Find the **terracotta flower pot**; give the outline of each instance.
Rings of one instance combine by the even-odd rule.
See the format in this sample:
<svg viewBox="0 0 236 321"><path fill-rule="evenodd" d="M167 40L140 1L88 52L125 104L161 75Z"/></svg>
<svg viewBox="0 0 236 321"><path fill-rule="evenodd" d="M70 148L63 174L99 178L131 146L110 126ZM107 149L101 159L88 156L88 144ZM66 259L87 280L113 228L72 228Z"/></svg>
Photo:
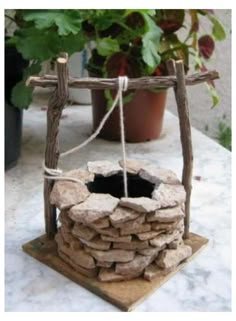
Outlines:
<svg viewBox="0 0 236 321"><path fill-rule="evenodd" d="M160 135L162 128L165 105L166 101L167 91L164 91L156 93L145 89L141 89L136 91L132 100L128 103L124 105L124 117L126 141L129 142L142 142L157 139ZM96 129L107 110L106 99L102 90L92 90L93 123L93 129ZM99 136L108 140L120 140L119 108L115 108L115 109L108 119Z"/></svg>

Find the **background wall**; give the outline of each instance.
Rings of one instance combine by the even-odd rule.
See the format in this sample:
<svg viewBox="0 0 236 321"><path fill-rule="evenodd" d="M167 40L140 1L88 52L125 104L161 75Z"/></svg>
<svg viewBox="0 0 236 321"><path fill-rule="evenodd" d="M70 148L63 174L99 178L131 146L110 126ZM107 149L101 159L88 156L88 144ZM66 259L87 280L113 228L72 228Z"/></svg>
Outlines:
<svg viewBox="0 0 236 321"><path fill-rule="evenodd" d="M215 53L208 63L207 65L209 69L216 69L220 74L220 79L215 82L217 91L220 98L220 102L215 108L211 109L212 103L211 97L205 85L201 85L190 87L188 87L188 94L190 111L191 113L192 125L206 134L215 139L216 135L217 135L219 123L223 121L226 124L231 127L231 10L226 9L222 10L215 10L215 14L219 17L225 28L227 37L225 40L216 43ZM173 91L169 91L168 97L167 108L176 115L177 113L176 105L174 98ZM207 23L203 27L203 32L208 29Z"/></svg>

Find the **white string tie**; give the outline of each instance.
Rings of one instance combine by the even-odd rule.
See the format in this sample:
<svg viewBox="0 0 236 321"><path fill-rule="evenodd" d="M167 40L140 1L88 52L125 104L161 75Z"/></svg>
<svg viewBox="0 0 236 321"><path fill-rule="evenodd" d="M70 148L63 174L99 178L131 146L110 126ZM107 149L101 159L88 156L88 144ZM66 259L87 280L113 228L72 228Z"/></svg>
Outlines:
<svg viewBox="0 0 236 321"><path fill-rule="evenodd" d="M59 168L55 169L48 168L45 164L44 160L42 164L42 165L44 173L44 178L52 180L66 180L84 184L82 183L84 182L79 179L72 177L63 175L63 171L60 169Z"/></svg>
<svg viewBox="0 0 236 321"><path fill-rule="evenodd" d="M119 92L118 90L119 96L119 101L120 121L120 127L122 152L123 162L123 173L124 189L124 193L125 197L128 197L128 183L127 176L126 161L126 157L125 138L124 120L123 103L123 98L122 91L126 91L128 87L128 79L126 76L118 77L119 87Z"/></svg>
<svg viewBox="0 0 236 321"><path fill-rule="evenodd" d="M118 77L119 89L120 87L122 91L126 91L128 87L128 77L126 76L120 76Z"/></svg>

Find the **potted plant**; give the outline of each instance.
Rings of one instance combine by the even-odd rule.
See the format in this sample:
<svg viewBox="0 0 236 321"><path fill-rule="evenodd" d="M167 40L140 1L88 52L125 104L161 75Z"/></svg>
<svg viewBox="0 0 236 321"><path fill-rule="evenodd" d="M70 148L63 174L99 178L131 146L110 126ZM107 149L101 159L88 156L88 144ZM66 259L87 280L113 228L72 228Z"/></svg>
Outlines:
<svg viewBox="0 0 236 321"><path fill-rule="evenodd" d="M81 22L77 23L77 13L72 10L43 10L6 10L5 13L5 105L5 169L8 169L15 165L20 154L23 109L27 109L32 101L32 97L33 89L25 86L25 81L30 75L37 74L41 71L41 66L42 62L49 60L53 63L56 56L62 51L66 51L70 54L82 50L84 46L83 36L78 37L77 33L81 31ZM42 17L42 21L36 25L30 20L32 14L37 14L37 17ZM56 21L58 27L55 29L54 22ZM53 19L57 15L57 19Z"/></svg>
<svg viewBox="0 0 236 321"><path fill-rule="evenodd" d="M223 40L225 36L224 28L211 10L187 10L181 9L177 10L85 10L83 17L84 21L83 28L88 38L96 43L88 66L91 76L108 77L115 77L127 74L129 78L147 76L167 76L166 61L171 58L177 60L183 58L186 72L189 70L190 58L193 62L195 70L206 70L205 62L210 58L214 50L215 40ZM137 142L151 140L159 137L161 131L167 91L157 92L141 89L134 92L128 92L124 95L126 103L124 110L125 120L126 140L132 142ZM93 125L96 129L107 109L111 104L114 93L108 92L92 91L93 111ZM101 137L117 140L120 136L118 109L115 109L101 132ZM202 18L208 19L213 24L208 34L199 37L200 26ZM213 105L218 104L218 96L212 82L207 84L213 98ZM178 36L185 27L185 35Z"/></svg>
<svg viewBox="0 0 236 321"><path fill-rule="evenodd" d="M32 88L27 88L25 85L25 81L28 76L39 73L43 62L50 61L53 67L55 59L60 52L66 52L70 55L83 49L85 44L85 39L81 31L81 20L79 10L27 10L17 9L12 12L11 20L13 21L15 25L14 32L8 40L7 45L15 46L18 52L22 55L24 59L29 61L28 65L25 69L23 78L13 89L11 96L12 103L19 108L23 108L27 109L32 100Z"/></svg>
<svg viewBox="0 0 236 321"><path fill-rule="evenodd" d="M11 100L11 94L12 90L17 83L22 80L24 68L28 65L27 61L23 59L22 55L16 50L15 46L9 45L5 45L5 170L9 169L15 165L20 154L21 141L22 131L22 110L15 107ZM5 26L5 43L10 39L11 21L10 15Z"/></svg>
<svg viewBox="0 0 236 321"><path fill-rule="evenodd" d="M18 27L11 40L23 57L38 65L42 62L49 59L53 61L60 51L66 51L71 54L82 49L87 45L92 48L91 57L87 67L91 76L104 77L116 77L120 75L126 75L132 77L163 75L167 74L165 62L171 58L184 60L186 71L188 71L190 58L192 56L196 70L206 68L205 61L210 58L214 50L214 41L224 39L225 35L223 27L211 10L167 10L133 9L69 10L16 10L15 20ZM159 92L144 90L128 91L124 96L125 106L124 110L126 137L127 141L144 141L157 138L161 132L166 96L166 92ZM93 119L94 130L111 104L115 93L108 91L92 91ZM32 92L23 85L24 79L21 85L16 86L13 91L12 99L17 106L27 107L31 99ZM119 139L119 122L116 109L101 132L101 136L110 139ZM199 28L202 17L210 20L212 27L211 32L203 37L199 37ZM214 99L214 104L217 104L217 96L212 82L209 87ZM186 34L183 40L178 34L184 29Z"/></svg>

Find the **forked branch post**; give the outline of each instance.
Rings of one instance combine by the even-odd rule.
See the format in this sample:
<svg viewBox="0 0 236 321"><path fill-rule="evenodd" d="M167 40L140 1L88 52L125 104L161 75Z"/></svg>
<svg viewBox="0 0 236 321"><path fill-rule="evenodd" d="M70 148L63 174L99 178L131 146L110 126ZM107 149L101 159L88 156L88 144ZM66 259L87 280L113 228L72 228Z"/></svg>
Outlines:
<svg viewBox="0 0 236 321"><path fill-rule="evenodd" d="M46 138L45 159L45 163L46 167L54 169L57 168L59 155L58 137L59 129L59 124L62 112L68 98L68 57L65 53L59 58L57 60L57 77L58 81L55 90L50 98L48 103L47 116L47 131ZM52 180L44 179L44 203L45 223L45 227L48 238L53 238L57 230L56 217L56 210L55 206L50 204L50 200L49 199L53 185L54 184Z"/></svg>
<svg viewBox="0 0 236 321"><path fill-rule="evenodd" d="M169 60L167 64L168 72L172 75L176 75L177 81L176 87L174 89L177 105L180 131L180 135L182 147L183 162L182 181L186 192L185 211L185 222L184 237L185 239L189 238L190 216L190 204L192 185L193 154L190 119L185 81L185 75L183 62L179 61Z"/></svg>

